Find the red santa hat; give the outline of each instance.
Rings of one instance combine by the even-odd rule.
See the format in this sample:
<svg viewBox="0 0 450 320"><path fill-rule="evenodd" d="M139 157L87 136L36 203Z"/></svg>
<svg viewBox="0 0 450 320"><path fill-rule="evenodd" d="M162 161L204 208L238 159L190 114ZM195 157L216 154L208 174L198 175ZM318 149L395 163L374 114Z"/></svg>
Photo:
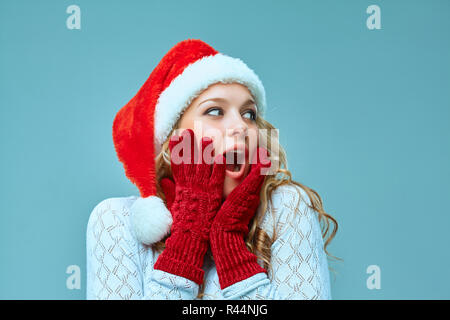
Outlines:
<svg viewBox="0 0 450 320"><path fill-rule="evenodd" d="M178 43L168 51L133 98L123 107L118 111L113 124L113 139L116 152L125 169L125 173L129 180L137 186L141 197L136 200L130 209L133 228L138 240L148 245L161 240L169 233L173 218L162 200L156 196L156 185L155 158L182 113L199 94L214 83L239 83L245 85L254 97L259 115L263 113L266 105L265 90L259 78L242 60L222 54L201 40L193 39L188 39Z"/></svg>

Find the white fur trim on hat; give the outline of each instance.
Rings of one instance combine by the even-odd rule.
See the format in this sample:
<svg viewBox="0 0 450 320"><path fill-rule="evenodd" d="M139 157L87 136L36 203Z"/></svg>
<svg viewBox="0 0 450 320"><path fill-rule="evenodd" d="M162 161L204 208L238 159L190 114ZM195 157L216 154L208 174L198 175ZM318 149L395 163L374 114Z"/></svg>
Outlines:
<svg viewBox="0 0 450 320"><path fill-rule="evenodd" d="M133 229L138 240L145 244L150 245L161 240L169 233L172 223L172 215L165 205L162 199L156 196L152 196L145 198L138 198L130 208L131 216L131 221Z"/></svg>
<svg viewBox="0 0 450 320"><path fill-rule="evenodd" d="M160 95L155 110L155 138L161 144L164 142L176 122L186 107L191 103L193 99L210 85L218 82L227 83L240 83L246 86L254 96L258 112L262 115L266 106L265 90L260 80L253 70L248 67L242 60L219 53L202 58L187 66L180 75L178 75Z"/></svg>

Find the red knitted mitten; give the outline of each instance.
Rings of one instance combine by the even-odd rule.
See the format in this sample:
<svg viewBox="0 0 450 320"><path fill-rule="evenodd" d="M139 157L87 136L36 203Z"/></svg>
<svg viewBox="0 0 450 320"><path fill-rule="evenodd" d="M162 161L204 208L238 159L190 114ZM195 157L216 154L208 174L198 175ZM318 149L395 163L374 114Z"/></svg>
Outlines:
<svg viewBox="0 0 450 320"><path fill-rule="evenodd" d="M170 212L171 211L171 207L174 201L175 197L175 188L176 190L175 184L172 180L168 178L163 178L160 183L164 193L166 200L166 205Z"/></svg>
<svg viewBox="0 0 450 320"><path fill-rule="evenodd" d="M171 153L171 167L175 185L175 197L170 207L173 218L171 234L166 241L166 247L155 263L154 268L187 278L199 284L203 282L204 272L202 268L204 257L208 247L209 235L211 223L219 208L222 201L223 185L226 165L223 155L218 155L213 162L203 158L205 148L213 146L211 138L203 138L201 142L201 150L197 150L193 131L189 129L184 131L181 137L175 136L171 138L169 146ZM170 188L170 182L166 180L162 183L163 189ZM173 150L179 147L184 145L189 147L180 149L182 154Z"/></svg>
<svg viewBox="0 0 450 320"><path fill-rule="evenodd" d="M219 210L213 222L210 233L210 238L211 250L215 261L221 287L223 289L235 283L248 278L258 273L268 272L257 263L257 257L247 249L244 239L248 232L248 225L255 213L260 203L260 190L266 176L261 173L261 169L270 167L271 163L267 156L267 150L263 148L258 148L257 157L257 162L253 161L251 166L251 170L247 177L229 194Z"/></svg>

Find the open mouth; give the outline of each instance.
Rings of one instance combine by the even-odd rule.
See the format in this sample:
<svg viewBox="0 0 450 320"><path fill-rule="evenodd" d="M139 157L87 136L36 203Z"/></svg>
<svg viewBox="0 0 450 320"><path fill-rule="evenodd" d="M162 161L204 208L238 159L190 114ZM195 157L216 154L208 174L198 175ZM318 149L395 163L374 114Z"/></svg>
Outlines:
<svg viewBox="0 0 450 320"><path fill-rule="evenodd" d="M243 174L245 169L246 163L247 153L247 149L241 149L234 149L226 151L224 153L226 164L226 175L232 178L236 179L240 178Z"/></svg>

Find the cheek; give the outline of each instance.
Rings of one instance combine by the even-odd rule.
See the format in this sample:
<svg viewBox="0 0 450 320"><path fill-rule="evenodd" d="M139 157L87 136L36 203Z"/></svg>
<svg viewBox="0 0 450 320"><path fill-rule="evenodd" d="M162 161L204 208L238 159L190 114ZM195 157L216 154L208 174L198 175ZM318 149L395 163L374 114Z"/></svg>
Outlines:
<svg viewBox="0 0 450 320"><path fill-rule="evenodd" d="M223 129L221 126L212 124L207 121L204 121L200 123L197 123L198 125L194 131L196 135L204 137L208 137L212 138L214 147L214 150L216 155L223 150L224 150L223 146L224 134L225 134Z"/></svg>
<svg viewBox="0 0 450 320"><path fill-rule="evenodd" d="M178 128L182 130L185 129L194 129L194 124L195 118L191 111L190 113L189 110L186 110L181 117Z"/></svg>
<svg viewBox="0 0 450 320"><path fill-rule="evenodd" d="M259 144L259 133L258 128L250 128L248 132L248 142L249 158L249 162L251 162L255 154Z"/></svg>
<svg viewBox="0 0 450 320"><path fill-rule="evenodd" d="M225 130L219 124L204 119L200 117L192 116L189 114L184 114L180 122L179 128L180 130L189 129L193 129L195 137L208 137L212 138L214 146L215 153L223 149L222 144Z"/></svg>

